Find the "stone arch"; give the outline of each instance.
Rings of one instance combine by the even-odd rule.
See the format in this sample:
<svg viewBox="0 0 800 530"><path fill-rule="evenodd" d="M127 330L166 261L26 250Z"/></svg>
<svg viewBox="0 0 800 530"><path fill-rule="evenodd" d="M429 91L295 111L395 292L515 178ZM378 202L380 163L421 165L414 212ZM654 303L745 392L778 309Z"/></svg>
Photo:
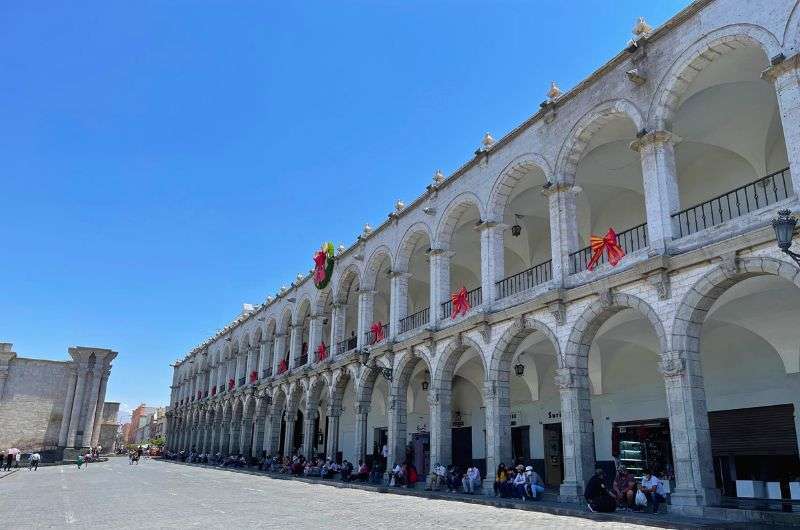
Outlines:
<svg viewBox="0 0 800 530"><path fill-rule="evenodd" d="M277 330L278 333L287 334L289 330L289 326L293 321L293 315L292 308L288 305L282 310Z"/></svg>
<svg viewBox="0 0 800 530"><path fill-rule="evenodd" d="M550 165L542 155L535 153L526 153L512 160L499 174L490 192L487 209L489 216L494 220L500 222L503 218L504 211L514 188L527 172L538 167L544 173L546 182L552 182L553 177Z"/></svg>
<svg viewBox="0 0 800 530"><path fill-rule="evenodd" d="M702 328L709 310L721 295L736 284L749 278L766 275L772 275L780 277L800 288L800 269L787 261L767 257L737 258L734 268L727 268L721 265L712 269L696 281L683 297L675 313L671 339L672 348L684 359L698 359ZM787 360L782 357L782 361L787 368Z"/></svg>
<svg viewBox="0 0 800 530"><path fill-rule="evenodd" d="M349 382L357 380L357 377L352 368L348 366L337 373L333 377L330 389L330 400L332 408L335 410L341 409L344 393Z"/></svg>
<svg viewBox="0 0 800 530"><path fill-rule="evenodd" d="M463 192L451 200L447 207L444 210L439 220L435 233L435 244L449 246L454 231L458 220L465 211L474 206L478 210L480 219L484 219L485 213L482 202L473 192Z"/></svg>
<svg viewBox="0 0 800 530"><path fill-rule="evenodd" d="M659 316L649 303L639 297L624 293L610 293L610 300L597 300L589 305L573 325L565 350L565 356L560 360L562 368L568 367L577 368L582 371L588 371L589 350L598 330L610 318L620 311L627 309L634 309L646 317L651 324L658 339L662 355L669 351L669 341L662 322Z"/></svg>
<svg viewBox="0 0 800 530"><path fill-rule="evenodd" d="M312 315L320 315L324 314L326 306L329 304L332 294L332 290L329 285L327 288L318 292L312 303L311 307L311 311Z"/></svg>
<svg viewBox="0 0 800 530"><path fill-rule="evenodd" d="M304 319L307 314L311 314L312 310L312 305L311 300L309 296L305 295L298 303L294 312L293 319L293 325L302 325Z"/></svg>
<svg viewBox="0 0 800 530"><path fill-rule="evenodd" d="M800 2L795 4L788 19L784 32L784 38L783 40L784 46L789 46L789 49L796 53L800 50Z"/></svg>
<svg viewBox="0 0 800 530"><path fill-rule="evenodd" d="M337 279L334 289L334 303L344 303L346 300L346 296L354 280L361 286L361 273L356 264L349 264L342 272Z"/></svg>
<svg viewBox="0 0 800 530"><path fill-rule="evenodd" d="M447 345L439 356L438 362L434 365L434 372L432 372L432 383L435 381L434 387L438 389L444 388L452 380L457 363L462 354L470 347L476 350L480 359L484 373L488 375L488 371L485 356L483 350L479 344L469 337L465 335L461 335L460 339L454 339Z"/></svg>
<svg viewBox="0 0 800 530"><path fill-rule="evenodd" d="M373 250L364 269L363 282L360 287L365 290L370 290L375 289L378 276L382 271L379 270L379 266L385 259L389 259L389 268L392 269L393 264L391 251L387 245L382 245Z"/></svg>
<svg viewBox="0 0 800 530"><path fill-rule="evenodd" d="M283 384L274 390L272 397L272 411L279 414L283 411L285 406L287 402L287 390Z"/></svg>
<svg viewBox="0 0 800 530"><path fill-rule="evenodd" d="M273 337L276 332L277 324L275 317L270 317L266 323L265 329L264 338L268 340Z"/></svg>
<svg viewBox="0 0 800 530"><path fill-rule="evenodd" d="M409 264L411 257L411 253L416 245L423 236L427 237L429 242L433 242L431 230L428 224L423 222L417 222L410 226L403 235L394 257L393 262L397 271L404 272L408 271Z"/></svg>
<svg viewBox="0 0 800 530"><path fill-rule="evenodd" d="M745 46L755 46L761 48L768 58L780 53L780 45L777 38L769 31L759 26L751 24L737 24L720 28L707 34L683 51L672 64L662 78L655 92L656 95L651 105L649 122L654 130L669 130L681 97L694 78L707 66L717 58L735 49Z"/></svg>
<svg viewBox="0 0 800 530"><path fill-rule="evenodd" d="M243 419L250 419L254 417L256 410L256 405L257 399L253 394L249 394L243 398L243 409L242 413L243 415Z"/></svg>
<svg viewBox="0 0 800 530"><path fill-rule="evenodd" d="M494 348L489 364L489 374L505 373L507 377L510 368L510 364L514 354L522 342L530 335L538 331L543 333L551 342L556 352L556 358L560 365L562 356L560 352L560 346L556 335L550 327L537 319L529 318L516 320L509 328L505 330Z"/></svg>
<svg viewBox="0 0 800 530"><path fill-rule="evenodd" d="M600 103L583 115L572 129L560 150L556 168L556 178L558 182L566 184L574 184L578 164L583 157L594 133L612 120L621 117L625 117L632 120L638 132L644 128L645 122L640 111L636 105L625 99L614 99Z"/></svg>

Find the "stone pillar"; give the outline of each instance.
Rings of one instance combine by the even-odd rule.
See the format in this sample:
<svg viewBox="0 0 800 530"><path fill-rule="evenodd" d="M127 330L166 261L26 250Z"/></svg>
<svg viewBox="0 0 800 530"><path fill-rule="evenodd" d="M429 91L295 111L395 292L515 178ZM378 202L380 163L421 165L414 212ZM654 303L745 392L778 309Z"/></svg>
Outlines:
<svg viewBox="0 0 800 530"><path fill-rule="evenodd" d="M302 334L303 328L302 323L298 324L290 325L291 330L290 341L290 355L289 368L293 369L299 366L302 348Z"/></svg>
<svg viewBox="0 0 800 530"><path fill-rule="evenodd" d="M99 392L97 399L95 418L94 421L91 438L91 447L96 447L99 443L106 392L108 380L111 372L111 367L107 366L104 371L101 381Z"/></svg>
<svg viewBox="0 0 800 530"><path fill-rule="evenodd" d="M11 361L16 357L16 353L12 351L13 343L0 343L0 400L2 400L3 395L6 382L8 377L8 373Z"/></svg>
<svg viewBox="0 0 800 530"><path fill-rule="evenodd" d="M277 455L280 447L280 441L281 421L282 411L273 410L272 412L267 414L265 419L266 437L265 435L264 449L268 455L273 456Z"/></svg>
<svg viewBox="0 0 800 530"><path fill-rule="evenodd" d="M358 322L357 333L357 348L360 350L366 345L365 336L370 329L372 323L375 291L371 290L359 290Z"/></svg>
<svg viewBox="0 0 800 530"><path fill-rule="evenodd" d="M491 478L490 470L496 470L500 462L512 462L510 392L509 375L507 369L504 374L498 370L490 374L490 378L485 383L484 394L485 398L486 442L486 462L487 478ZM491 490L493 481L488 481L488 485ZM486 494L492 494L488 490Z"/></svg>
<svg viewBox="0 0 800 530"><path fill-rule="evenodd" d="M284 452L283 456L287 456L291 457L293 454L294 434L296 418L294 415L290 415L287 413L285 420Z"/></svg>
<svg viewBox="0 0 800 530"><path fill-rule="evenodd" d="M560 285L565 285L567 277L572 273L569 254L578 250L579 244L579 236L577 224L576 198L577 192L575 187L561 184L555 184L544 190L549 203L551 254L552 258L552 278Z"/></svg>
<svg viewBox="0 0 800 530"><path fill-rule="evenodd" d="M253 421L253 417L245 417L241 420L239 439L239 454L248 456L252 456L252 447Z"/></svg>
<svg viewBox="0 0 800 530"><path fill-rule="evenodd" d="M241 431L242 421L237 421L232 418L229 427L230 431L229 442L229 454L238 454L240 447L240 437Z"/></svg>
<svg viewBox="0 0 800 530"><path fill-rule="evenodd" d="M260 378L264 378L264 371L270 369L272 365L271 363L272 359L271 356L273 349L273 339L269 339L261 342L261 348L260 363L258 369Z"/></svg>
<svg viewBox="0 0 800 530"><path fill-rule="evenodd" d="M254 421L255 425L254 438L251 445L252 447L251 456L255 457L259 457L261 452L265 447L266 441L264 437L265 433L265 427L266 415L262 413L255 415Z"/></svg>
<svg viewBox="0 0 800 530"><path fill-rule="evenodd" d="M394 271L391 276L390 283L390 297L389 338L393 338L400 334L400 320L407 316L408 308L408 282L411 275L407 272L398 271Z"/></svg>
<svg viewBox="0 0 800 530"><path fill-rule="evenodd" d="M402 464L405 459L405 452L407 436L407 402L405 397L406 388L398 390L404 395L391 395L388 413L388 448L387 467L392 466L396 463Z"/></svg>
<svg viewBox="0 0 800 530"><path fill-rule="evenodd" d="M204 422L202 426L202 436L200 448L200 452L203 454L207 454L208 450L209 436L209 426L207 422Z"/></svg>
<svg viewBox="0 0 800 530"><path fill-rule="evenodd" d="M564 466L564 478L560 490L560 499L569 502L577 502L582 500L585 486L593 474L595 465L593 424L592 420L587 370L570 367L557 369L556 384L560 390L562 418Z"/></svg>
<svg viewBox="0 0 800 530"><path fill-rule="evenodd" d="M66 390L66 397L62 413L62 421L59 433L58 444L59 447L66 447L71 415L75 393L77 378L75 364L69 367L69 379Z"/></svg>
<svg viewBox="0 0 800 530"><path fill-rule="evenodd" d="M302 454L308 459L314 458L313 449L315 443L316 436L315 427L315 421L318 414L316 410L305 410L303 432L304 433L302 447Z"/></svg>
<svg viewBox="0 0 800 530"><path fill-rule="evenodd" d="M274 342L273 365L273 374L277 375L280 362L284 359L286 352L287 337L285 333L276 333Z"/></svg>
<svg viewBox="0 0 800 530"><path fill-rule="evenodd" d="M432 248L429 254L430 264L430 325L435 327L438 321L441 320L441 304L450 299L450 261L453 254L445 247Z"/></svg>
<svg viewBox="0 0 800 530"><path fill-rule="evenodd" d="M70 415L69 427L67 439L67 447L74 448L76 443L76 438L80 420L81 408L83 401L84 391L88 374L88 367L84 361L80 361L77 365L76 371L77 377L76 387L74 396L72 409ZM133 425L130 428L135 429Z"/></svg>
<svg viewBox="0 0 800 530"><path fill-rule="evenodd" d="M504 232L506 225L492 221L485 221L477 227L480 233L481 255L481 276L482 300L484 304L490 304L496 300L497 294L496 283L504 278Z"/></svg>
<svg viewBox="0 0 800 530"><path fill-rule="evenodd" d="M313 315L310 317L309 328L309 339L308 350L309 357L308 364L313 364L316 360L316 350L323 341L323 324L322 326L323 317L319 315Z"/></svg>
<svg viewBox="0 0 800 530"><path fill-rule="evenodd" d="M679 139L668 131L652 131L631 143L631 148L640 153L641 159L647 221L648 244L651 254L664 254L675 235L671 215L680 209L674 146Z"/></svg>
<svg viewBox="0 0 800 530"><path fill-rule="evenodd" d="M436 385L429 394L431 428L430 437L431 443L430 464L432 469L434 464L440 463L446 466L451 464L452 456L452 396L451 389L452 381L437 382L433 381L432 385Z"/></svg>
<svg viewBox="0 0 800 530"><path fill-rule="evenodd" d="M793 189L796 196L800 193L800 52L796 54L778 64L767 69L762 74L762 78L774 84L783 129L786 148L791 171L791 177Z"/></svg>
<svg viewBox="0 0 800 530"><path fill-rule="evenodd" d="M335 302L333 305L331 320L331 335L330 339L331 343L331 349L332 355L336 355L336 347L338 343L345 339L345 326L346 308L345 304Z"/></svg>
<svg viewBox="0 0 800 530"><path fill-rule="evenodd" d="M671 495L672 505L691 506L716 505L720 500L720 493L715 486L715 482L708 416L701 365L698 353L680 352L670 352L662 355L660 366L665 382L671 441L676 481L676 486Z"/></svg>
<svg viewBox="0 0 800 530"><path fill-rule="evenodd" d="M326 451L326 456L334 461L339 448L338 446L339 430L341 409L337 408L329 407L328 412L328 437Z"/></svg>
<svg viewBox="0 0 800 530"><path fill-rule="evenodd" d="M208 453L212 454L216 454L217 450L217 442L219 430L219 422L215 420L211 422L210 429L210 436L208 448Z"/></svg>
<svg viewBox="0 0 800 530"><path fill-rule="evenodd" d="M357 460L364 460L367 452L367 429L370 404L365 402L356 402L355 445L355 454Z"/></svg>
<svg viewBox="0 0 800 530"><path fill-rule="evenodd" d="M97 404L97 398L102 379L106 368L101 364L101 360L97 358L92 373L91 383L88 388L88 392L84 400L87 404L85 420L83 425L82 447L88 447L91 443L92 435L92 431Z"/></svg>

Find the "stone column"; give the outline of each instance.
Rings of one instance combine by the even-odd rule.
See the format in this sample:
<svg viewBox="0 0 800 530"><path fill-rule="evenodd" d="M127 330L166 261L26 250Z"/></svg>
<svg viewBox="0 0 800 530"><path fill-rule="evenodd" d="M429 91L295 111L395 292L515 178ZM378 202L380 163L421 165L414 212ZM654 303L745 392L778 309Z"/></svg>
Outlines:
<svg viewBox="0 0 800 530"><path fill-rule="evenodd" d="M366 345L365 340L365 335L370 329L372 323L375 291L371 290L359 290L358 322L357 333L357 348L361 349Z"/></svg>
<svg viewBox="0 0 800 530"><path fill-rule="evenodd" d="M345 331L345 326L346 308L345 304L334 301L331 318L331 335L330 339L331 343L331 348L332 355L336 355L336 345L344 339Z"/></svg>
<svg viewBox="0 0 800 530"><path fill-rule="evenodd" d="M289 368L293 369L299 366L302 349L302 334L303 328L302 323L298 324L294 324L290 326L291 330L290 339L290 355Z"/></svg>
<svg viewBox="0 0 800 530"><path fill-rule="evenodd" d="M273 410L272 412L267 414L265 418L265 423L266 433L264 445L264 449L268 455L273 456L277 455L280 447L280 440L281 420L282 412Z"/></svg>
<svg viewBox="0 0 800 530"><path fill-rule="evenodd" d="M102 380L105 371L105 367L101 363L100 359L98 358L92 371L92 378L90 387L85 399L88 406L86 410L86 416L83 426L82 447L88 447L91 443L95 414L97 409L97 398Z"/></svg>
<svg viewBox="0 0 800 530"><path fill-rule="evenodd" d="M671 215L680 209L674 146L679 139L668 131L652 131L631 143L631 148L640 153L641 159L648 230L648 244L651 254L664 254L675 235Z"/></svg>
<svg viewBox="0 0 800 530"><path fill-rule="evenodd" d="M238 454L240 447L240 439L242 423L242 420L238 421L232 418L230 422L230 426L229 449L230 454Z"/></svg>
<svg viewBox="0 0 800 530"><path fill-rule="evenodd" d="M293 454L294 448L293 448L296 417L293 415L286 414L285 423L284 452L283 456L287 456L291 457Z"/></svg>
<svg viewBox="0 0 800 530"><path fill-rule="evenodd" d="M335 460L338 449L339 428L341 411L339 408L329 407L328 410L328 437L326 451L326 456L331 459Z"/></svg>
<svg viewBox="0 0 800 530"><path fill-rule="evenodd" d="M88 374L88 367L84 361L80 361L77 365L76 371L77 375L77 380L72 409L70 415L69 427L66 447L75 448L77 432L79 427L79 423L85 387ZM136 426L130 426L135 430Z"/></svg>
<svg viewBox="0 0 800 530"><path fill-rule="evenodd" d="M792 184L795 195L800 194L800 53L796 53L789 58L765 70L762 74L762 78L773 83L775 88L784 135L786 149L791 170L791 176Z"/></svg>
<svg viewBox="0 0 800 530"><path fill-rule="evenodd" d="M355 448L356 459L364 461L367 450L367 435L368 415L370 407L370 404L365 402L356 403Z"/></svg>
<svg viewBox="0 0 800 530"><path fill-rule="evenodd" d="M313 449L315 444L316 434L314 427L315 427L315 421L318 414L316 410L305 410L303 432L304 433L302 447L302 454L308 459L314 458Z"/></svg>
<svg viewBox="0 0 800 530"><path fill-rule="evenodd" d="M308 364L313 364L316 360L316 350L323 341L323 327L322 325L323 317L319 315L311 315L309 325L309 336L308 353L309 357Z"/></svg>
<svg viewBox="0 0 800 530"><path fill-rule="evenodd" d="M271 356L273 349L273 339L261 341L261 350L259 370L259 377L262 378L264 377L264 371L271 369L272 364L271 363L272 359Z"/></svg>
<svg viewBox="0 0 800 530"><path fill-rule="evenodd" d="M252 449L251 456L255 457L259 457L261 452L265 447L266 441L264 437L265 433L266 414L260 413L255 416L254 421L255 425L254 438L251 445Z"/></svg>
<svg viewBox="0 0 800 530"><path fill-rule="evenodd" d="M567 277L572 273L569 254L578 250L579 244L579 236L577 224L576 196L578 192L575 187L561 184L555 184L544 190L549 203L551 254L552 258L552 278L560 285L565 285Z"/></svg>
<svg viewBox="0 0 800 530"><path fill-rule="evenodd" d="M707 409L702 371L699 354L679 351L662 354L660 366L665 382L671 441L676 481L675 491L671 494L672 504L684 506L714 505L720 503L720 491L716 490Z"/></svg>
<svg viewBox="0 0 800 530"><path fill-rule="evenodd" d="M429 394L431 429L430 435L431 445L430 462L431 468L435 463L440 463L446 466L452 463L452 414L451 403L452 399L451 388L452 380L443 382L431 382L437 385Z"/></svg>
<svg viewBox="0 0 800 530"><path fill-rule="evenodd" d="M407 316L408 308L408 282L411 275L407 272L399 271L394 271L391 276L390 283L390 297L389 338L393 338L400 334L400 320Z"/></svg>
<svg viewBox="0 0 800 530"><path fill-rule="evenodd" d="M69 367L69 378L66 390L66 397L62 413L62 421L59 433L58 444L59 447L66 447L71 415L75 393L77 378L75 363Z"/></svg>
<svg viewBox="0 0 800 530"><path fill-rule="evenodd" d="M244 376L244 372L246 369L247 360L246 359L246 353L241 352L236 356L235 373L235 385L238 389L239 385L239 380ZM245 385L246 383L246 375L245 377Z"/></svg>
<svg viewBox="0 0 800 530"><path fill-rule="evenodd" d="M0 343L0 400L2 400L3 395L6 382L8 377L8 373L11 361L16 357L16 353L12 351L13 343Z"/></svg>
<svg viewBox="0 0 800 530"><path fill-rule="evenodd" d="M402 464L405 458L405 452L407 436L407 404L405 396L393 395L390 398L389 408L387 417L388 421L388 449L387 466L393 466L395 462ZM406 389L402 389L398 392L405 392Z"/></svg>
<svg viewBox="0 0 800 530"><path fill-rule="evenodd" d="M490 470L496 470L500 462L512 462L511 431L510 388L508 370L503 373L498 370L491 373L489 379L485 383L484 395L485 399L486 441L486 462L487 478L491 478ZM488 483L489 490L493 488L493 480Z"/></svg>
<svg viewBox="0 0 800 530"><path fill-rule="evenodd" d="M285 333L276 333L274 342L273 363L273 374L277 375L280 362L284 359L286 352L287 337Z"/></svg>
<svg viewBox="0 0 800 530"><path fill-rule="evenodd" d="M557 369L556 384L560 390L562 419L564 466L564 478L560 490L560 501L577 502L583 498L584 487L593 474L595 465L593 424L592 420L587 370L570 367Z"/></svg>
<svg viewBox="0 0 800 530"><path fill-rule="evenodd" d="M481 254L481 276L482 300L484 304L490 304L496 300L497 291L496 283L504 278L504 231L507 225L491 221L485 221L476 228L480 231Z"/></svg>
<svg viewBox="0 0 800 530"><path fill-rule="evenodd" d="M107 366L104 371L101 381L99 392L97 399L95 418L91 438L91 447L96 447L99 443L100 434L107 386L111 371L111 366Z"/></svg>
<svg viewBox="0 0 800 530"><path fill-rule="evenodd" d="M217 453L216 447L218 435L219 427L219 421L215 420L211 422L209 427L210 433L209 438L209 442L207 452L213 455Z"/></svg>
<svg viewBox="0 0 800 530"><path fill-rule="evenodd" d="M450 261L453 253L446 249L446 247L438 247L431 250L429 254L430 264L430 323L434 328L441 317L441 304L450 299Z"/></svg>
<svg viewBox="0 0 800 530"><path fill-rule="evenodd" d="M252 451L252 447L253 421L253 417L245 417L241 420L239 439L239 454L246 455L251 455Z"/></svg>

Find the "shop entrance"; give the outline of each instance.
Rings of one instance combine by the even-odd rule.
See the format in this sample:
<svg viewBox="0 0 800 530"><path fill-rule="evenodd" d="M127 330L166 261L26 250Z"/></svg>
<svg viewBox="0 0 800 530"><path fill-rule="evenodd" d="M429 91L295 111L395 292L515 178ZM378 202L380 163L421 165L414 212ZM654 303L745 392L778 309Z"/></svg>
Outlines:
<svg viewBox="0 0 800 530"><path fill-rule="evenodd" d="M461 427L457 428L452 428L452 464L458 466L462 472L472 465L472 432L471 427Z"/></svg>
<svg viewBox="0 0 800 530"><path fill-rule="evenodd" d="M527 465L530 461L530 427L528 426L511 427L512 453L512 457L514 464L522 463Z"/></svg>
<svg viewBox="0 0 800 530"><path fill-rule="evenodd" d="M543 441L545 464L545 475L544 480L547 486L558 487L563 481L563 452L562 429L561 423L543 424Z"/></svg>
<svg viewBox="0 0 800 530"><path fill-rule="evenodd" d="M410 452L408 460L413 463L420 476L428 476L430 465L430 434L426 432L412 434L412 440L410 446Z"/></svg>
<svg viewBox="0 0 800 530"><path fill-rule="evenodd" d="M614 422L612 432L612 453L628 470L637 480L641 480L646 470L650 469L659 477L666 482L674 477L669 426L668 419L653 419L649 420L622 422Z"/></svg>

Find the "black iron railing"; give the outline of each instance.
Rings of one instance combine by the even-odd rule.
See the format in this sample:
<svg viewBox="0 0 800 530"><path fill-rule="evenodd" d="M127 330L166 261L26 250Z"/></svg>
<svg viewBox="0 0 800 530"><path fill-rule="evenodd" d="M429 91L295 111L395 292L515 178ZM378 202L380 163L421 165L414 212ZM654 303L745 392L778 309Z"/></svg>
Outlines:
<svg viewBox="0 0 800 530"><path fill-rule="evenodd" d="M429 323L430 319L430 312L429 308L425 308L401 319L399 323L400 329L400 334L405 333L411 330L419 328Z"/></svg>
<svg viewBox="0 0 800 530"><path fill-rule="evenodd" d="M617 242L624 251L626 255L648 246L647 222L617 234ZM592 253L591 247L589 246L569 255L570 260L571 272L576 273L586 270L588 264L591 259ZM606 263L606 252L604 252L600 258L598 265Z"/></svg>
<svg viewBox="0 0 800 530"><path fill-rule="evenodd" d="M303 353L300 357L297 366L305 366L308 362L308 355L307 353Z"/></svg>
<svg viewBox="0 0 800 530"><path fill-rule="evenodd" d="M482 288L478 287L467 292L467 298L471 309L482 304ZM450 318L452 314L452 300L449 300L441 304L441 318Z"/></svg>
<svg viewBox="0 0 800 530"><path fill-rule="evenodd" d="M376 340L375 333L371 330L366 332L364 337L365 341L365 344L370 345L381 342L389 338L389 324L382 324L383 338L379 341Z"/></svg>
<svg viewBox="0 0 800 530"><path fill-rule="evenodd" d="M271 377L272 373L272 369L273 368L269 367L263 370L262 371L262 378L264 378Z"/></svg>
<svg viewBox="0 0 800 530"><path fill-rule="evenodd" d="M357 341L356 337L351 337L344 340L340 341L336 344L336 354L339 355L346 353L348 351L355 349L357 346Z"/></svg>
<svg viewBox="0 0 800 530"><path fill-rule="evenodd" d="M526 290L551 280L552 278L552 261L548 260L523 271L496 282L497 296L498 300Z"/></svg>
<svg viewBox="0 0 800 530"><path fill-rule="evenodd" d="M244 377L240 377L238 380L238 386L243 386L245 383L246 378Z"/></svg>
<svg viewBox="0 0 800 530"><path fill-rule="evenodd" d="M788 198L793 194L791 183L789 168L786 168L704 202L683 210L672 215L673 227L678 238L693 234L710 227L715 226Z"/></svg>

